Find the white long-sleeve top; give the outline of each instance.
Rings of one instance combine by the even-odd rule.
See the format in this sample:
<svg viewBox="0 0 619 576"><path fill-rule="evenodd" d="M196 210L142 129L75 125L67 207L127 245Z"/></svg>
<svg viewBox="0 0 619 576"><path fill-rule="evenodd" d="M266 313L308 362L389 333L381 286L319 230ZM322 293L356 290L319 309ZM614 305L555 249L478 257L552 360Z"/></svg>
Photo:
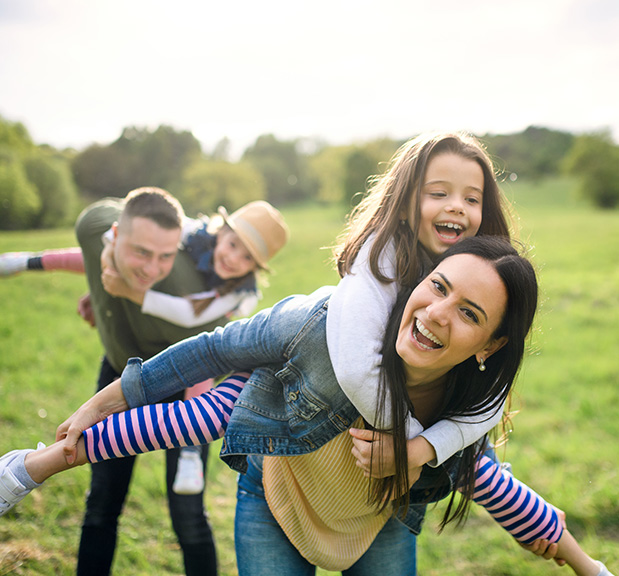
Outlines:
<svg viewBox="0 0 619 576"><path fill-rule="evenodd" d="M396 301L399 288L396 282L385 284L378 281L371 272L369 264L369 253L374 237L370 237L360 250L349 274L342 278L331 296L327 316L327 344L336 377L341 388L366 421L375 427L389 427L393 418L390 412L380 415L380 422L376 417L376 404L378 395L382 345L388 320ZM475 442L497 425L502 418L502 407L494 413L490 412L472 417L461 417L458 421L442 420L425 430L416 418L410 416L407 422L407 435L409 439L422 435L434 448L438 458L429 465L438 466L459 451ZM391 242L384 249L379 260L379 268L386 277L395 279L395 248Z"/></svg>
<svg viewBox="0 0 619 576"><path fill-rule="evenodd" d="M245 317L253 313L259 301L260 293L253 291L235 291L221 296L214 290L191 294L186 296L174 296L153 290L149 290L145 293L141 311L145 314L151 315L182 327L190 328L214 321L225 316ZM183 223L180 243L184 244L188 237L204 224L204 220L185 217ZM212 302L199 314L195 313L192 301L199 300L213 297ZM106 244L113 240L113 232L111 228L103 236L103 240Z"/></svg>
<svg viewBox="0 0 619 576"><path fill-rule="evenodd" d="M232 314L239 317L249 316L257 306L259 298L257 293L248 291L232 292L219 297L215 291L197 293L184 297L177 297L152 290L148 290L145 295L141 310L145 314L149 314L178 325L185 327L192 327L201 325ZM210 304L200 313L196 315L193 306L192 301L207 298L214 298Z"/></svg>

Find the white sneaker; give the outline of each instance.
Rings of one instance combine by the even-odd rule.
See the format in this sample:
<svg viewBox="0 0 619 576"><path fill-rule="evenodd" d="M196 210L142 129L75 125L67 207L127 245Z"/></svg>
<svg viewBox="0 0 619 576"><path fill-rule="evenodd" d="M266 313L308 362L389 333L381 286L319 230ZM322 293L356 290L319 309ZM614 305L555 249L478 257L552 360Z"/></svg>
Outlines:
<svg viewBox="0 0 619 576"><path fill-rule="evenodd" d="M27 270L28 259L34 255L33 253L25 252L8 252L0 255L0 276L10 276L18 273Z"/></svg>
<svg viewBox="0 0 619 576"><path fill-rule="evenodd" d="M35 451L31 449L24 449L11 451L0 458L0 517L11 509L26 496L31 492L33 488L26 488L15 476L9 466L18 454L22 453L26 454ZM45 447L45 444L39 443L37 449Z"/></svg>
<svg viewBox="0 0 619 576"><path fill-rule="evenodd" d="M204 489L204 482L203 465L202 460L199 454L193 451L181 450L176 474L172 489L175 493L183 495L198 494Z"/></svg>
<svg viewBox="0 0 619 576"><path fill-rule="evenodd" d="M602 562L598 561L596 561L596 562L600 568L600 571L597 576L613 576L611 573Z"/></svg>

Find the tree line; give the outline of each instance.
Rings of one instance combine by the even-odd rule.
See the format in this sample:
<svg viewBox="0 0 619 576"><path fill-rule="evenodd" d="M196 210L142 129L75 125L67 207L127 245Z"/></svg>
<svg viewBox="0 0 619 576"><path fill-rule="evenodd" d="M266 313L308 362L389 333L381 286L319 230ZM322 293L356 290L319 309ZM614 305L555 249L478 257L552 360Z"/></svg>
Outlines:
<svg viewBox="0 0 619 576"><path fill-rule="evenodd" d="M343 212L348 212L366 190L368 178L383 171L390 157L403 142L385 138L357 144L334 146L315 139L280 140L269 134L259 136L237 161L230 161L230 142L224 138L210 151L205 151L192 133L163 125L154 130L135 127L125 127L118 139L109 144L93 144L81 150L70 149L58 150L48 145L34 144L24 124L0 117L0 229L9 230L58 227L71 225L82 208L89 203L105 196L121 197L134 188L147 185L165 188L179 198L189 215L210 214L221 204L231 211L251 200L264 199L279 207L294 203L313 202L341 205ZM580 135L532 126L522 132L508 135L479 135L503 177L536 179L566 173L579 177L583 194L599 207L612 208L619 205L619 150L608 131Z"/></svg>

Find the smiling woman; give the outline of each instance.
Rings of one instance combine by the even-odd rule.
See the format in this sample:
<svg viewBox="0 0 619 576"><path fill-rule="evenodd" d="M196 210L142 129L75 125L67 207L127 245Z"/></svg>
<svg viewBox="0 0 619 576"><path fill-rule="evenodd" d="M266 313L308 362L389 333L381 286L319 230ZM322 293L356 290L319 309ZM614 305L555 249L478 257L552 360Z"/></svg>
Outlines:
<svg viewBox="0 0 619 576"><path fill-rule="evenodd" d="M417 288L409 299L404 311L396 346L397 352L407 365L415 367L415 374L411 374L407 385L411 386L444 376L445 371L475 354L481 366L497 349L505 344L506 337L494 338L502 318L508 298L505 287L492 265L477 256L463 255L443 261ZM429 372L424 373L423 366L428 366Z"/></svg>
<svg viewBox="0 0 619 576"><path fill-rule="evenodd" d="M175 436L171 443L191 443L223 433L229 420L223 456L248 472L242 479L237 512L237 552L240 574L265 574L277 568L304 574L315 562L332 569L356 571L381 566L384 574L414 573L414 533L418 533L428 500L440 498L457 489L467 497L483 493L488 498L475 498L493 509L503 485L517 482L491 465L492 482L488 483L487 462L480 457L484 444L476 444L438 468L419 469L414 457L407 459L404 421L411 410L429 424L441 418L475 414L502 403L516 376L536 306L537 286L533 267L504 240L483 237L467 239L448 251L433 276L402 300L392 316L385 343L385 375L380 402L384 406L388 389L396 422L392 434L395 476L370 484L351 457L358 445L345 430L357 419L356 412L339 388L332 374L325 344L325 324L329 293L321 291L309 297L291 297L245 322L234 322L217 332L204 334L178 344L147 362L131 360L120 379L89 401L58 429L67 441L20 457L32 480L40 481L67 466L62 453L72 452L78 439L77 462L115 457L163 446L154 439ZM580 550L567 531L562 531L556 512L526 487L518 485L545 513L527 518L525 532L521 521L505 526L525 543L542 537L558 541L564 555L579 574L588 576L599 572L599 567ZM231 409L243 383L226 382L209 394L213 399L186 405L176 404L157 412L140 408L114 416L89 429L103 415L120 410L123 406L150 401L197 381L241 366L254 369L235 407ZM324 506L314 499L325 492L314 483L316 478L330 478L333 491L329 491L331 502L365 503L368 487L379 486L374 492L377 517L365 508L362 516L349 518L351 507ZM413 317L418 316L439 335L443 347L426 349L417 346ZM366 543L343 555L330 533L351 522L353 541ZM301 509L313 510L308 523L287 506L283 511L277 502L303 502ZM505 295L493 304L486 290L485 277L491 288L502 284ZM489 353L492 348L492 360L483 372L478 369L477 355ZM239 454L267 454L263 464L252 456L247 469ZM403 352L413 350L409 358L399 354L394 343L404 333ZM418 392L425 388L436 392L430 404ZM249 492L270 503L257 509L255 497L247 501ZM340 460L343 474L329 473ZM195 422L207 418L213 423L201 428ZM251 522L261 521L262 530L251 530ZM258 551L279 550L275 562L273 556ZM167 426L168 417L184 425ZM459 508L449 519L460 516L464 508ZM442 314L427 311L440 305ZM299 455L295 460L276 456ZM391 515L400 514L403 525ZM365 538L355 537L361 528ZM273 527L265 532L264 521ZM305 414L301 421L292 414ZM478 274L466 274L472 267Z"/></svg>

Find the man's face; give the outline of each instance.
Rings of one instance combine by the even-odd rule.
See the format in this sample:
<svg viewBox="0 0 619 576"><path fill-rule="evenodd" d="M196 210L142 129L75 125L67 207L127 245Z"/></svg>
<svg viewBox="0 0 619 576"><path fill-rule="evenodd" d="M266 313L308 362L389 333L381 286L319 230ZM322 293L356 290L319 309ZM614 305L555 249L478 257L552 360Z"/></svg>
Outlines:
<svg viewBox="0 0 619 576"><path fill-rule="evenodd" d="M149 218L135 217L118 225L114 225L114 258L117 271L129 286L136 291L145 292L169 274L173 266L175 257L177 253L181 235L181 228L169 229L163 228Z"/></svg>

